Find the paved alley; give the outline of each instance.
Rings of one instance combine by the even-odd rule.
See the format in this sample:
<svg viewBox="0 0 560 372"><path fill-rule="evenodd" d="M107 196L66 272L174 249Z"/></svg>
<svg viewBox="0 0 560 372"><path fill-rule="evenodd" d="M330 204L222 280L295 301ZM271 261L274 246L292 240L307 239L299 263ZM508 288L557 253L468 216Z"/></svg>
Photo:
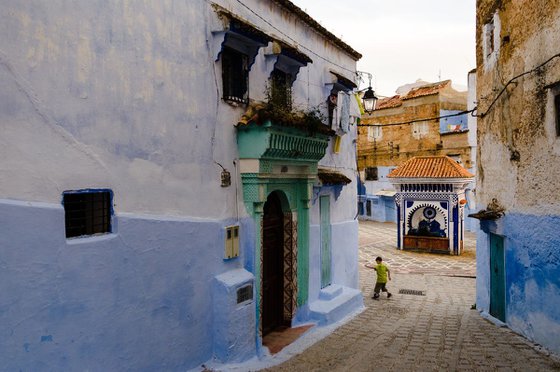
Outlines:
<svg viewBox="0 0 560 372"><path fill-rule="evenodd" d="M397 251L395 225L390 223L360 222L360 278L366 309L351 321L340 327L330 335L284 363L269 369L269 371L371 371L375 370L398 371L512 371L539 371L560 370L560 364L557 359L548 356L533 345L507 328L501 328L482 318L479 313L471 308L475 301L475 234L468 234L464 255L458 257ZM375 279L373 271L365 266L380 254L392 269L393 279L387 286L394 296L388 300L383 294L379 301L372 300L371 295ZM401 294L402 289L417 294Z"/></svg>

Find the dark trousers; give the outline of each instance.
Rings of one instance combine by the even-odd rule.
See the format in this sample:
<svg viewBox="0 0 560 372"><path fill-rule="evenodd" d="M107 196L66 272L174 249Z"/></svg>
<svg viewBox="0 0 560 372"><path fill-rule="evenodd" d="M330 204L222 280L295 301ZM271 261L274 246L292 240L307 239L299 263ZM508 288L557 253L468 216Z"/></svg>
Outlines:
<svg viewBox="0 0 560 372"><path fill-rule="evenodd" d="M377 295L379 295L380 291L384 292L388 292L387 288L386 287L386 283L378 283L378 281L375 285L374 289L374 293Z"/></svg>

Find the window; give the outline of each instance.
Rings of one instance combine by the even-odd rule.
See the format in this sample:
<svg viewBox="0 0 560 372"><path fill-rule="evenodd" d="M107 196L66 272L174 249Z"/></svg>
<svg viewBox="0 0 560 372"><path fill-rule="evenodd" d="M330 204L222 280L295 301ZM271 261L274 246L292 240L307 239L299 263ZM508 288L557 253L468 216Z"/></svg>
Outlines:
<svg viewBox="0 0 560 372"><path fill-rule="evenodd" d="M371 126L369 127L368 128L368 139L371 140L377 140L381 138L382 132L382 128L379 126Z"/></svg>
<svg viewBox="0 0 560 372"><path fill-rule="evenodd" d="M223 100L241 103L248 103L248 59L247 55L228 47L224 47L222 53L222 69L223 91Z"/></svg>
<svg viewBox="0 0 560 372"><path fill-rule="evenodd" d="M495 12L482 27L481 34L481 40L483 63L484 69L494 68L496 63L499 52L501 39L500 40L501 28L501 23L499 13Z"/></svg>
<svg viewBox="0 0 560 372"><path fill-rule="evenodd" d="M367 167L369 168L365 168L365 179L370 181L374 181L378 180L378 168L376 167Z"/></svg>
<svg viewBox="0 0 560 372"><path fill-rule="evenodd" d="M428 127L428 122L424 121L422 122L417 122L413 123L412 128L412 133L414 138L418 139L428 134L429 126Z"/></svg>
<svg viewBox="0 0 560 372"><path fill-rule="evenodd" d="M65 213L65 229L67 238L98 234L111 232L111 214L112 210L111 206L112 192L109 190L85 190L81 191L68 191L63 193L63 202Z"/></svg>
<svg viewBox="0 0 560 372"><path fill-rule="evenodd" d="M291 111L292 101L292 97L291 84L292 79L291 74L285 72L278 69L274 69L272 73L270 79L270 100L273 104Z"/></svg>
<svg viewBox="0 0 560 372"><path fill-rule="evenodd" d="M557 92L555 96L554 97L555 116L556 122L556 136L559 137L560 137L560 92Z"/></svg>
<svg viewBox="0 0 560 372"><path fill-rule="evenodd" d="M560 81L557 81L552 84L545 87L548 90L547 93L546 114L547 128L548 135L552 138L556 138L557 143L560 136Z"/></svg>
<svg viewBox="0 0 560 372"><path fill-rule="evenodd" d="M492 19L492 21L484 25L484 43L485 55L488 56L494 51L494 22Z"/></svg>
<svg viewBox="0 0 560 372"><path fill-rule="evenodd" d="M250 283L249 285L247 285L237 289L237 304L240 304L244 302L249 301L253 299L253 287Z"/></svg>

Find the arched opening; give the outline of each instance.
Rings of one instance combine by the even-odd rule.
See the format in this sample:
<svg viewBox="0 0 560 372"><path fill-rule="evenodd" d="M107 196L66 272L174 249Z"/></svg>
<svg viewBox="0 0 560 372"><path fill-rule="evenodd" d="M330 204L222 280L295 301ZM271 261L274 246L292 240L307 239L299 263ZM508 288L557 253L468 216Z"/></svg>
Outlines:
<svg viewBox="0 0 560 372"><path fill-rule="evenodd" d="M278 193L272 192L268 197L264 205L262 251L262 336L266 335L278 327L286 325L284 319L283 313L284 305L284 216L280 199Z"/></svg>

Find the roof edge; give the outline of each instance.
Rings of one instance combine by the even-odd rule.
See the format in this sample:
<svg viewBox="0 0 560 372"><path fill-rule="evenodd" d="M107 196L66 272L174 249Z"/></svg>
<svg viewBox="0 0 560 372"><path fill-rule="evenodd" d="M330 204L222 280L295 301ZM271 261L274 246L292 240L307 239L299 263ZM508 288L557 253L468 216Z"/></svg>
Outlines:
<svg viewBox="0 0 560 372"><path fill-rule="evenodd" d="M271 0L281 6L282 6L297 16L298 18L316 31L337 47L345 52L357 61L362 58L362 54L358 52L346 43L322 26L308 14L289 0Z"/></svg>

